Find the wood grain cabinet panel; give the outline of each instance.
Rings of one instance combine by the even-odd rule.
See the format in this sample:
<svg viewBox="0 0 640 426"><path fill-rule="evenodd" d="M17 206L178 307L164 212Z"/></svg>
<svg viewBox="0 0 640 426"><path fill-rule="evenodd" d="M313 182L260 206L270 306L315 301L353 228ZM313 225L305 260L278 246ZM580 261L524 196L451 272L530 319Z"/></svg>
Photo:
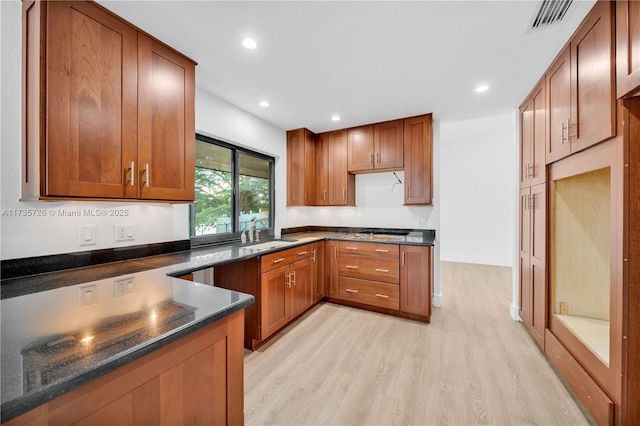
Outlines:
<svg viewBox="0 0 640 426"><path fill-rule="evenodd" d="M339 277L338 254L338 248L339 242L334 240L327 240L325 243L325 265L326 269L325 280L325 295L331 298L339 299Z"/></svg>
<svg viewBox="0 0 640 426"><path fill-rule="evenodd" d="M404 120L404 159L405 194L404 201L404 205L432 205L432 114L410 118Z"/></svg>
<svg viewBox="0 0 640 426"><path fill-rule="evenodd" d="M640 2L632 0L628 1L617 0L616 3L616 49L617 77L616 81L617 87L617 96L620 98L630 94L636 94L640 88Z"/></svg>
<svg viewBox="0 0 640 426"><path fill-rule="evenodd" d="M318 302L324 298L325 294L325 249L323 240L313 244L312 262L313 266L312 278L313 280L313 303Z"/></svg>
<svg viewBox="0 0 640 426"><path fill-rule="evenodd" d="M404 167L403 125L403 120L395 120L381 123L348 129L347 133L348 137L348 171L353 173L378 170L400 170Z"/></svg>
<svg viewBox="0 0 640 426"><path fill-rule="evenodd" d="M546 138L546 100L545 81L543 78L538 84L520 108L520 188L525 188L537 184L542 183L546 181L546 164L545 160Z"/></svg>
<svg viewBox="0 0 640 426"><path fill-rule="evenodd" d="M346 130L337 130L329 133L328 146L328 205L335 206L355 206L355 175L348 173L347 154L347 134Z"/></svg>
<svg viewBox="0 0 640 426"><path fill-rule="evenodd" d="M599 1L593 7L568 44L548 70L546 77L548 124L548 143L546 153L546 162L551 163L616 135L615 70L614 41L614 2Z"/></svg>
<svg viewBox="0 0 640 426"><path fill-rule="evenodd" d="M400 280L399 284L400 296L400 311L416 315L430 319L432 302L433 251L431 247L426 247L406 245L400 245Z"/></svg>
<svg viewBox="0 0 640 426"><path fill-rule="evenodd" d="M195 69L191 61L160 43L142 34L138 34L138 139L137 172L140 190L139 198L162 200L193 200L195 196L195 123L194 101L195 97Z"/></svg>
<svg viewBox="0 0 640 426"><path fill-rule="evenodd" d="M145 199L165 201L192 201L194 197L195 157L194 120L195 63L151 38L96 3L87 1L57 1L35 2L25 1L23 5L23 42L25 54L23 78L24 120L24 157L23 199Z"/></svg>
<svg viewBox="0 0 640 426"><path fill-rule="evenodd" d="M317 160L316 153L316 135L304 128L287 131L287 206L293 206L316 205L316 164Z"/></svg>
<svg viewBox="0 0 640 426"><path fill-rule="evenodd" d="M390 309L399 310L399 288L397 285L346 277L340 277L339 286L340 290L339 295L341 299L357 303Z"/></svg>

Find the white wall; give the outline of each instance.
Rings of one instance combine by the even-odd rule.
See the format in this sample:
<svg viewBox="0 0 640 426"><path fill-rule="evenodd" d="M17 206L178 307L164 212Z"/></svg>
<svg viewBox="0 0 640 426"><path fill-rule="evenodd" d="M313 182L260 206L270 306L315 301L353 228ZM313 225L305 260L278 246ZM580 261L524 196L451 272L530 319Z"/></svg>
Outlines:
<svg viewBox="0 0 640 426"><path fill-rule="evenodd" d="M440 166L441 192L441 260L507 266L513 266L515 246L515 224L517 220L517 210L513 201L517 198L517 181L515 156L518 148L517 125L517 114L512 113L456 122L442 123L440 128L441 146Z"/></svg>

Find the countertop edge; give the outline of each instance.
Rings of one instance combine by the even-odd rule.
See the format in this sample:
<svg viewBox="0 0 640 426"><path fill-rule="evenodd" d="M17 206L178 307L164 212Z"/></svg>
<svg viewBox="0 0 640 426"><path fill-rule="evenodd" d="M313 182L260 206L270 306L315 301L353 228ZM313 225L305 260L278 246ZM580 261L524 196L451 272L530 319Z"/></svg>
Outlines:
<svg viewBox="0 0 640 426"><path fill-rule="evenodd" d="M226 307L192 324L186 325L165 335L160 336L145 343L139 347L119 354L116 359L105 360L89 370L85 371L70 379L58 384L49 385L45 389L7 401L0 406L1 414L0 422L4 423L54 399L117 369L149 354L194 332L255 303L255 298L251 294L249 297Z"/></svg>

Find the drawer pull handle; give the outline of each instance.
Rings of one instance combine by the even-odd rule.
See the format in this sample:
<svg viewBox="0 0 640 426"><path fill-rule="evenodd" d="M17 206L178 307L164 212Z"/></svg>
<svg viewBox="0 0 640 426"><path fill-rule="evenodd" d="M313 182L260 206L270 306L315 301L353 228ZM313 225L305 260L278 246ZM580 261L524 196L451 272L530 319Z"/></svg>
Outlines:
<svg viewBox="0 0 640 426"><path fill-rule="evenodd" d="M285 260L285 258L280 258L273 260L273 264L279 263Z"/></svg>
<svg viewBox="0 0 640 426"><path fill-rule="evenodd" d="M353 293L358 293L358 290L352 289L346 288L348 289L345 289L346 292Z"/></svg>
<svg viewBox="0 0 640 426"><path fill-rule="evenodd" d="M345 246L345 249L350 250L358 250L358 248L356 247L347 246L346 248Z"/></svg>
<svg viewBox="0 0 640 426"><path fill-rule="evenodd" d="M376 297L385 298L385 299L389 299L390 296L382 294L380 294L376 293L376 295L375 293Z"/></svg>
<svg viewBox="0 0 640 426"><path fill-rule="evenodd" d="M300 256L304 255L308 253L308 251L301 251L303 252L298 252L297 255Z"/></svg>
<svg viewBox="0 0 640 426"><path fill-rule="evenodd" d="M350 265L346 265L346 268L349 269L358 269L358 266Z"/></svg>
<svg viewBox="0 0 640 426"><path fill-rule="evenodd" d="M376 272L381 272L387 273L391 272L387 269L380 269L376 268L376 270L375 268Z"/></svg>
<svg viewBox="0 0 640 426"><path fill-rule="evenodd" d="M387 253L390 251L386 249L376 249L375 251L378 252Z"/></svg>

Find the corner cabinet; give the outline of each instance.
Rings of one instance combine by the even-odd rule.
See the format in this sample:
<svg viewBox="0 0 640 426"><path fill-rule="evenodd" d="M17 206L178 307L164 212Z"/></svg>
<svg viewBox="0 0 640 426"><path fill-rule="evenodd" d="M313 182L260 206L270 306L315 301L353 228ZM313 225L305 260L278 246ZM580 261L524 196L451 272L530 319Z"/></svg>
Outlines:
<svg viewBox="0 0 640 426"><path fill-rule="evenodd" d="M320 206L355 206L355 175L348 173L347 152L347 131L343 130L338 130L319 134L317 139L316 150L316 201L315 205Z"/></svg>
<svg viewBox="0 0 640 426"><path fill-rule="evenodd" d="M432 163L433 159L432 134L432 114L425 115L404 119L404 159L405 194L404 201L404 205L432 205Z"/></svg>
<svg viewBox="0 0 640 426"><path fill-rule="evenodd" d="M315 205L316 201L316 162L315 153L316 135L304 128L287 131L286 137L287 167L287 206L296 206Z"/></svg>
<svg viewBox="0 0 640 426"><path fill-rule="evenodd" d="M23 6L23 97L24 101L23 154L24 162L23 199L93 199L118 200L125 199L187 202L194 200L195 156L195 118L194 114L195 68L194 62L153 39L94 2L86 1L24 1Z"/></svg>

